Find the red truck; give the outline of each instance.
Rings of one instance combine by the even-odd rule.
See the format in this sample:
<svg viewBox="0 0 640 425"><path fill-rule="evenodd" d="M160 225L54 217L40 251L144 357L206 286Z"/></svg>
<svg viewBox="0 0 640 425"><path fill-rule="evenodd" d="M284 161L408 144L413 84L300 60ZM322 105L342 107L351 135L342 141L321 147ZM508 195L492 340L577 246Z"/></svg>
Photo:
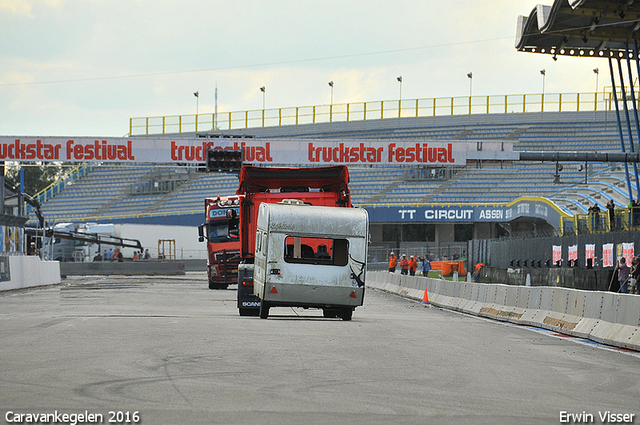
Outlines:
<svg viewBox="0 0 640 425"><path fill-rule="evenodd" d="M209 289L227 289L228 285L237 283L238 269L240 258L239 213L242 196L225 196L227 197L206 198L204 202L205 210L205 222L198 229L200 242L207 241L207 265Z"/></svg>
<svg viewBox="0 0 640 425"><path fill-rule="evenodd" d="M286 199L295 199L314 206L351 207L350 193L348 188L349 178L348 167L342 166L295 168L283 168L243 166L239 175L239 187L236 193L240 198L239 222L240 254L240 263L238 269L238 291L237 304L240 316L258 315L260 310L260 299L254 295L253 282L254 256L258 210L261 203L278 203Z"/></svg>

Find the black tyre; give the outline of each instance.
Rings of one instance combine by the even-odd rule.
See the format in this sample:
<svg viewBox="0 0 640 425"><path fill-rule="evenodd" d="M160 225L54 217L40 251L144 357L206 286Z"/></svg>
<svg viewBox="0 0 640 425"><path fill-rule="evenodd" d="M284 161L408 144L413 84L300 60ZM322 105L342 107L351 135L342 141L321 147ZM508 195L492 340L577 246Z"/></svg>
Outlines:
<svg viewBox="0 0 640 425"><path fill-rule="evenodd" d="M263 301L262 302L260 308L259 317L262 319L267 319L269 314L269 307L267 303Z"/></svg>
<svg viewBox="0 0 640 425"><path fill-rule="evenodd" d="M323 317L326 318L336 318L338 314L338 312L336 309L332 309L326 308L327 309L323 309Z"/></svg>
<svg viewBox="0 0 640 425"><path fill-rule="evenodd" d="M340 318L344 321L350 321L352 318L353 311L351 308L348 308L341 310L340 315L339 313Z"/></svg>
<svg viewBox="0 0 640 425"><path fill-rule="evenodd" d="M209 289L215 290L216 289L221 289L225 290L228 288L228 284L220 283L215 283L210 281L209 284Z"/></svg>

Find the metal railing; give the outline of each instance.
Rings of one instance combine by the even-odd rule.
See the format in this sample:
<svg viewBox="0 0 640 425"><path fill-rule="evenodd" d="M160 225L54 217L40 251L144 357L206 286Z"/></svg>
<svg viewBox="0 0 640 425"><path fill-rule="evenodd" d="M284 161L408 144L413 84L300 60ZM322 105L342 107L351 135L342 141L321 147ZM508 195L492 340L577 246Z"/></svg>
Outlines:
<svg viewBox="0 0 640 425"><path fill-rule="evenodd" d="M450 97L378 101L252 110L217 113L138 117L130 119L130 135L159 134L238 129L331 122L343 122L405 117L445 116L477 114L580 111L602 111L615 109L613 93L608 90L601 93L558 93Z"/></svg>
<svg viewBox="0 0 640 425"><path fill-rule="evenodd" d="M583 234L640 229L640 207L630 207L626 208L617 208L612 219L609 216L608 211L602 211L594 213L584 214L577 214L561 224L561 235Z"/></svg>

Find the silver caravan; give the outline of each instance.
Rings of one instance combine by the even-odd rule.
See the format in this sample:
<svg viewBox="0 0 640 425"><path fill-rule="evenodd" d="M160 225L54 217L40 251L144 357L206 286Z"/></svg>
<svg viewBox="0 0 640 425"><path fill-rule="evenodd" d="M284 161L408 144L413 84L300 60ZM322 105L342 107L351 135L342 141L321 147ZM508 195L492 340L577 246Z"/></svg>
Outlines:
<svg viewBox="0 0 640 425"><path fill-rule="evenodd" d="M277 204L261 203L258 212L254 268L254 293L261 301L260 318L267 319L270 307L285 306L323 309L323 317L338 317L350 321L354 308L363 304L368 238L368 215L365 209L312 206L306 205L301 201L286 200Z"/></svg>

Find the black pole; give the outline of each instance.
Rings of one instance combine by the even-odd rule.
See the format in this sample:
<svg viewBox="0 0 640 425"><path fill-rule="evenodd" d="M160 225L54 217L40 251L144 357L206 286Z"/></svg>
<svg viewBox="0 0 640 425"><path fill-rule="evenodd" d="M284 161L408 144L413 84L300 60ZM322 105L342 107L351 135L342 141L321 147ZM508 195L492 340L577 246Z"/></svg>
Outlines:
<svg viewBox="0 0 640 425"><path fill-rule="evenodd" d="M618 68L621 81L621 87L623 99L623 103L625 114L628 134L630 142L630 151L632 154L635 150L634 147L633 136L631 128L631 121L628 108L626 91L624 83L623 70L622 71L621 59L617 57ZM630 77L629 75L632 98L634 103L634 111L635 109L635 96L633 93L633 86L632 77L630 69L630 61L627 53L627 62L629 65L629 69ZM638 173L637 164L633 163L636 186L636 194L638 194L638 186L639 180Z"/></svg>

